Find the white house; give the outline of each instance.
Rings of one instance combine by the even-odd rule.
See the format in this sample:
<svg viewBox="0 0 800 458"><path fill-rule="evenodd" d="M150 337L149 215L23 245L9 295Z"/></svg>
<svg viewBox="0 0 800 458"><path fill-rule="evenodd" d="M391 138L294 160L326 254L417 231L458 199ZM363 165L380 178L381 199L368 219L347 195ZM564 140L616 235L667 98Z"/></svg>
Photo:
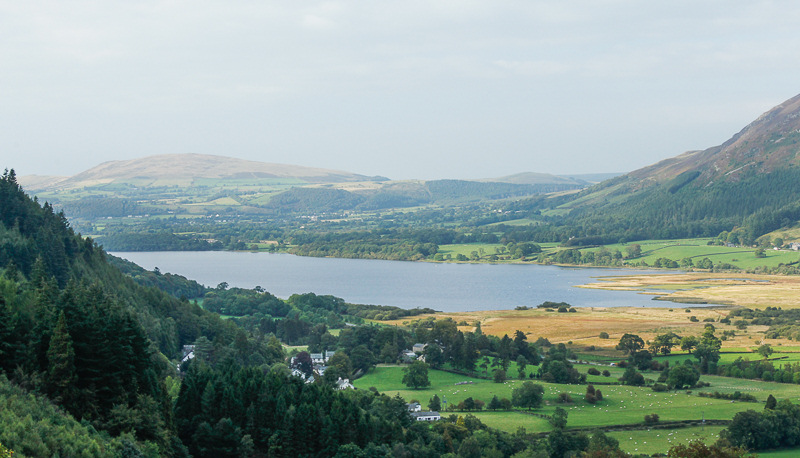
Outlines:
<svg viewBox="0 0 800 458"><path fill-rule="evenodd" d="M336 383L336 390L354 389L354 387L349 381L349 379L343 379L340 377Z"/></svg>
<svg viewBox="0 0 800 458"><path fill-rule="evenodd" d="M184 363L189 360L194 358L195 356L195 345L184 345L182 349L183 351L183 355L180 363Z"/></svg>
<svg viewBox="0 0 800 458"><path fill-rule="evenodd" d="M437 421L441 419L439 412L429 411L421 411L419 412L412 412L411 414L413 418L417 421Z"/></svg>
<svg viewBox="0 0 800 458"><path fill-rule="evenodd" d="M406 404L409 412L420 412L422 407L420 403L416 402L412 402L414 403L410 403Z"/></svg>
<svg viewBox="0 0 800 458"><path fill-rule="evenodd" d="M323 353L309 353L312 360L313 364L318 365L324 365L335 353L335 351L326 351Z"/></svg>

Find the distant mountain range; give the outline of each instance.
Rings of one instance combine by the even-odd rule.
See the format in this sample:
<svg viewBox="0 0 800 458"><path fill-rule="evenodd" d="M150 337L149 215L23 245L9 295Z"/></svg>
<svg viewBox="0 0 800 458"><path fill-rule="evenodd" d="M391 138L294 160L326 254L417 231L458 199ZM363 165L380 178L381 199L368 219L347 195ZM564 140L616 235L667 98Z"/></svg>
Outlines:
<svg viewBox="0 0 800 458"><path fill-rule="evenodd" d="M189 154L169 154L152 156L130 160L106 162L76 175L69 177L26 176L20 178L20 183L29 190L65 190L116 183L136 183L142 186L160 186L172 184L190 185L199 180L293 179L306 183L330 183L372 181L387 181L386 177L370 177L342 171L282 164L260 162L213 155Z"/></svg>
<svg viewBox="0 0 800 458"><path fill-rule="evenodd" d="M22 177L18 179L28 191L36 192L68 210L91 216L101 216L113 209L119 214L199 213L235 209L236 213L283 214L312 214L436 205L444 206L508 199L508 211L544 218L540 231L550 231L548 238L566 237L580 241L707 236L738 228L746 241L800 220L800 95L769 110L723 144L701 151L691 151L620 176L609 174L561 176L528 172L484 180L414 180L392 181L384 177L371 177L347 172L194 154L153 156L134 160L108 162L71 177ZM81 189L81 193L62 192Z"/></svg>

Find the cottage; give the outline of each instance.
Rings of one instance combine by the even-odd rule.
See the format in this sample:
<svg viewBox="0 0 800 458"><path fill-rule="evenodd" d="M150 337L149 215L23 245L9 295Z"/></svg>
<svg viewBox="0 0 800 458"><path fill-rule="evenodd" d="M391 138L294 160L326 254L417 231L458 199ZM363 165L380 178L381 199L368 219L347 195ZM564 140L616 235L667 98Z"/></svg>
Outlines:
<svg viewBox="0 0 800 458"><path fill-rule="evenodd" d="M312 363L316 365L319 364L324 364L325 360L324 354L322 353L310 353L310 357L312 361Z"/></svg>
<svg viewBox="0 0 800 458"><path fill-rule="evenodd" d="M340 377L336 383L336 387L335 388L336 390L355 389L353 385L349 382L349 379L343 379Z"/></svg>
<svg viewBox="0 0 800 458"><path fill-rule="evenodd" d="M417 402L412 402L414 403L410 403L406 404L407 408L409 412L420 412L421 410L421 404Z"/></svg>
<svg viewBox="0 0 800 458"><path fill-rule="evenodd" d="M441 419L439 412L431 411L422 411L418 412L412 412L411 415L416 421L437 421Z"/></svg>
<svg viewBox="0 0 800 458"><path fill-rule="evenodd" d="M419 343L417 343L413 345L412 350L413 352L418 354L423 353L424 350L427 346L427 344Z"/></svg>
<svg viewBox="0 0 800 458"><path fill-rule="evenodd" d="M409 363L414 361L417 359L417 355L412 351L410 350L406 350L401 353L401 358L404 363Z"/></svg>

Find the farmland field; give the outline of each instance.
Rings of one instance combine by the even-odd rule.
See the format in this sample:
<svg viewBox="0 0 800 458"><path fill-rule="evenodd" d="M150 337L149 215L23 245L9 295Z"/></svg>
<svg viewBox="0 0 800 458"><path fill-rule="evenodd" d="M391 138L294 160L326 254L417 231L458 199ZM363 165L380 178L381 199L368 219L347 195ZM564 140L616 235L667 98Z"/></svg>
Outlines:
<svg viewBox="0 0 800 458"><path fill-rule="evenodd" d="M603 401L591 405L584 400L586 385L564 385L534 381L545 388L545 405L532 411L538 414L551 415L557 406L564 408L568 414L567 428L609 428L615 425L638 425L641 429L629 431L613 431L608 433L619 440L622 448L630 453L664 453L674 444L704 437L710 442L716 439L723 427L718 425L701 427L649 429L643 425L644 416L655 413L660 417L660 422L691 420L730 420L739 410L763 410L763 403L734 402L697 396L696 392L678 391L658 393L646 387L633 387L618 385L596 385L603 393ZM500 384L494 382L436 370L429 370L430 387L412 391L402 384L402 366L380 366L354 383L357 388L364 389L372 387L388 395L398 395L408 402L415 400L426 406L435 393L451 407L469 397L488 403L493 396L511 399L511 391L523 381L510 380ZM769 393L780 399L788 398L797 401L800 391L797 385L770 383L713 376L704 376L700 379L712 385L701 390L726 392L739 391L753 394L762 402ZM546 419L528 414L524 411L488 411L470 412L489 426L513 433L521 426L530 432L546 432L552 429ZM569 393L573 401L569 404L557 404L558 393ZM579 370L584 371L585 366L578 365ZM605 381L616 380L613 375ZM463 416L466 412L452 412ZM460 382L471 382L466 384L455 385Z"/></svg>

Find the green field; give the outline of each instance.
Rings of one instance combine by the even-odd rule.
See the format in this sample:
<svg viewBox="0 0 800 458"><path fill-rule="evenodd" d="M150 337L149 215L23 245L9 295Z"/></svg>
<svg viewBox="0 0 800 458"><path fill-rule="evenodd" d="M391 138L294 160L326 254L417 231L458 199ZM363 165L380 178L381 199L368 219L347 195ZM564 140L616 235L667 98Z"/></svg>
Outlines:
<svg viewBox="0 0 800 458"><path fill-rule="evenodd" d="M766 257L758 259L755 255L756 248L748 247L731 247L711 245L707 244L712 238L694 239L650 240L632 242L624 244L613 244L604 246L611 252L618 250L625 256L627 247L635 243L641 246L642 253L640 257L630 260L630 262L639 262L643 261L651 265L659 258L668 258L679 262L685 258L691 258L694 264L706 257L716 264L721 263L729 263L743 269L748 269L763 266L774 267L782 263L787 264L797 262L800 257L797 251L787 250L765 250ZM600 251L599 247L580 249L584 251Z"/></svg>
<svg viewBox="0 0 800 458"><path fill-rule="evenodd" d="M661 429L609 432L608 435L618 440L622 449L627 452L634 454L638 453L645 454L665 453L670 447L699 439L708 444L712 443L718 439L722 426L706 426L672 429Z"/></svg>
<svg viewBox="0 0 800 458"><path fill-rule="evenodd" d="M696 395L697 391L744 392L753 394L762 402L771 393L779 399L788 398L796 402L800 396L800 388L796 385L764 382L704 375L701 380L711 383L711 387L690 391L656 393L649 388L614 385L595 385L603 394L604 401L589 405L584 399L586 385L564 385L539 382L545 389L545 405L532 412L549 415L560 405L568 412L568 428L610 427L616 425L643 425L644 415L658 414L661 422L688 420L730 420L738 411L763 409L763 404L704 398ZM365 376L355 381L354 385L361 389L374 388L389 395L398 395L408 402L415 400L426 406L435 393L451 407L469 397L488 403L493 396L511 399L511 391L523 381L509 380L501 384L488 380L472 378L436 370L429 371L430 386L425 389L410 390L401 383L403 374L401 366L379 366ZM608 433L618 439L623 449L632 453L664 453L673 445L704 437L712 443L723 427L710 425L703 428L697 427L660 429L620 431ZM518 410L471 412L488 426L511 432L523 427L530 432L550 432L551 427L547 420ZM569 393L573 400L572 404L558 404L556 400L559 393ZM613 375L607 378L600 376L605 382L615 382L622 369L609 367ZM582 373L589 365L575 365ZM647 378L655 378L659 373L646 373ZM455 385L465 381L472 384ZM464 416L465 412L453 412ZM593 366L602 371L603 367Z"/></svg>

